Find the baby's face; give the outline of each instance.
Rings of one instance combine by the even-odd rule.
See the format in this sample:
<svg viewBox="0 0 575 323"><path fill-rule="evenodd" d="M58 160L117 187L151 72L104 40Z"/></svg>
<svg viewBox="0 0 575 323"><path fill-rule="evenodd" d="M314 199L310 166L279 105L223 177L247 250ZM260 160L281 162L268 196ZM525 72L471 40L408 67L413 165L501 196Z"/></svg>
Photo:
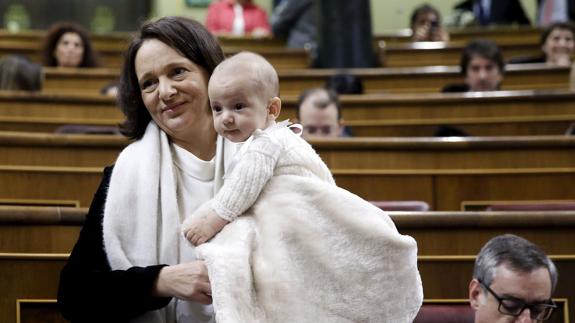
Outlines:
<svg viewBox="0 0 575 323"><path fill-rule="evenodd" d="M208 89L210 104L212 110L215 130L222 136L233 142L242 142L248 139L256 129L265 129L273 119L270 119L268 109L268 99L262 97L262 92L253 81L241 75L233 75L233 73L219 73L213 75L209 83Z"/></svg>

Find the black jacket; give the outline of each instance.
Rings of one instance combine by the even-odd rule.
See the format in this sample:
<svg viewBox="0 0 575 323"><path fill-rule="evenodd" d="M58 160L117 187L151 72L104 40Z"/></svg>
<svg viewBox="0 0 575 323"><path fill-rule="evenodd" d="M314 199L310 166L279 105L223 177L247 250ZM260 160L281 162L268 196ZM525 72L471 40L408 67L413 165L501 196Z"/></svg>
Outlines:
<svg viewBox="0 0 575 323"><path fill-rule="evenodd" d="M529 25L530 21L525 13L519 0L492 0L491 5L489 19L489 24L502 25L507 25L515 23L522 25ZM455 9L469 11L473 12L474 3L479 0L466 0L455 6Z"/></svg>
<svg viewBox="0 0 575 323"><path fill-rule="evenodd" d="M133 267L127 270L111 270L105 251L103 239L103 211L113 167L107 167L104 171L103 179L94 197L78 240L67 263L61 273L58 294L58 305L64 317L73 322L126 322L148 311L159 309L165 306L170 302L171 298L161 298L152 296L152 290L160 270L165 265L157 265L146 267Z"/></svg>

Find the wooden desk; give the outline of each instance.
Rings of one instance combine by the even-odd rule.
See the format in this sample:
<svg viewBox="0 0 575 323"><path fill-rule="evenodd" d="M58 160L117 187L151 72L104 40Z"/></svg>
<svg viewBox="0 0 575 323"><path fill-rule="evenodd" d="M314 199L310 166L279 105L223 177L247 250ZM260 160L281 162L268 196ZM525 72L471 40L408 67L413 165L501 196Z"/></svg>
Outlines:
<svg viewBox="0 0 575 323"><path fill-rule="evenodd" d="M519 213L449 212L432 212L414 213L398 212L390 215L401 233L412 235L418 243L418 266L422 279L426 299L465 299L475 257L481 246L489 239L498 234L506 232L522 235L540 246L554 260L560 274L560 280L554 298L568 299L569 320L573 321L575 314L575 291L572 287L575 283L574 278L569 273L575 272L575 258L572 239L575 222L574 212ZM56 295L59 273L68 256L66 252L13 251L0 253L0 276L3 277L0 288L4 291L0 296L0 320L8 322L15 317L15 307L16 299L55 299ZM47 209L35 212L0 207L0 227L17 228L10 237L0 235L1 242L11 239L26 240L25 232L32 232L42 225L52 228L71 225L78 233L85 209L66 212L59 222L55 209ZM30 221L20 220L26 216L30 217ZM53 235L48 235L47 240L54 239ZM70 236L70 243L75 238Z"/></svg>
<svg viewBox="0 0 575 323"><path fill-rule="evenodd" d="M447 43L441 42L419 42L399 44L389 44L384 41L380 41L377 46L380 64L385 67L406 67L425 66L448 65L459 65L461 56L467 44L464 42L451 42ZM533 42L529 40L524 40L520 39L512 41L502 42L498 44L505 60L508 60L514 57L526 57L524 56L536 57L542 55L541 47L538 42Z"/></svg>
<svg viewBox="0 0 575 323"><path fill-rule="evenodd" d="M492 169L497 170L516 171L522 169L563 169L575 166L575 154L572 153L575 146L575 136L522 136L516 137L421 138L349 138L314 140L309 141L333 171L378 171L401 170L410 171L441 170L448 171L456 169L466 170ZM0 165L17 166L47 166L102 167L113 162L122 148L128 144L128 140L118 135L71 135L15 132L0 132L0 146L5 153L0 155Z"/></svg>
<svg viewBox="0 0 575 323"><path fill-rule="evenodd" d="M575 92L564 90L539 90L537 91L504 91L484 93L452 93L448 94L432 93L414 95L396 94L374 94L341 96L340 100L346 125L350 126L355 136L362 137L402 137L431 136L437 124L455 126L474 136L557 135L564 133L570 123L575 121ZM76 95L37 93L6 92L0 94L0 130L7 131L51 132L61 126L68 124L100 126L114 126L120 123L123 118L113 99L96 95ZM285 95L282 99L282 111L280 119L287 118L294 119L296 114L297 96Z"/></svg>
<svg viewBox="0 0 575 323"><path fill-rule="evenodd" d="M513 42L519 40L528 41L534 44L539 43L540 38L543 30L538 28L534 28L530 26L491 26L487 27L459 27L447 28L452 42L466 43L471 40L479 38L492 40L498 43L502 43ZM374 44L382 40L391 43L407 43L411 42L412 32L410 28L406 28L382 33L374 36Z"/></svg>
<svg viewBox="0 0 575 323"><path fill-rule="evenodd" d="M272 48L260 48L257 52L265 57L276 69L302 69L310 67L309 53L302 49ZM9 40L0 42L0 57L7 55L22 55L27 57L32 61L38 63L42 63L42 53L41 44L35 43L23 43ZM112 46L100 46L97 50L101 63L102 67L118 69L123 65L124 59L123 53L128 47L114 45ZM232 48L224 48L224 51L227 56L234 54L244 49L236 47Z"/></svg>
<svg viewBox="0 0 575 323"><path fill-rule="evenodd" d="M463 82L457 66L437 66L436 67L412 68L349 69L345 70L325 69L311 69L279 71L281 95L299 95L303 90L316 87L323 87L330 76L340 73L347 73L357 76L362 80L365 93L392 93L439 92L445 85ZM97 94L102 87L118 79L118 71L109 69L68 70L45 68L43 91L52 93ZM570 69L565 67L549 67L543 64L527 64L523 65L509 65L501 89L506 90L551 89L567 89L569 85Z"/></svg>
<svg viewBox="0 0 575 323"><path fill-rule="evenodd" d="M414 237L418 242L418 254L428 256L476 254L491 237L509 232L521 236L542 247L548 253L558 255L575 255L575 244L572 243L575 232L575 211L496 212L476 211L464 211L444 212L432 211L428 212L389 212L400 233ZM0 206L0 253L67 253L72 250L88 210L87 208L55 207Z"/></svg>
<svg viewBox="0 0 575 323"><path fill-rule="evenodd" d="M570 184L575 178L575 156L572 152L575 145L575 138L564 136L538 137L460 138L456 140L431 138L358 138L316 141L311 142L332 171L339 185L369 200L423 200L436 210L460 210L462 201L485 200L550 200L571 199L575 194L575 188ZM16 184L0 187L0 198L15 199L33 198L40 199L79 200L81 206L87 206L100 179L101 167L113 162L121 148L128 142L124 139L116 136L25 134L13 132L0 136L4 153L0 157L0 182Z"/></svg>

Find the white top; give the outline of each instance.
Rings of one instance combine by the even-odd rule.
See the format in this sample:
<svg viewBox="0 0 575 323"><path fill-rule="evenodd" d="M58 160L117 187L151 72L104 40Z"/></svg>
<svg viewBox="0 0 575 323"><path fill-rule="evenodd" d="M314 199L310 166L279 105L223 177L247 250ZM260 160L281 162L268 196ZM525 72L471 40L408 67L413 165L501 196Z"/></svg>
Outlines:
<svg viewBox="0 0 575 323"><path fill-rule="evenodd" d="M202 204L209 200L213 196L214 188L215 159L208 161L201 160L188 151L172 143L173 161L178 191L177 196L178 204L182 219L191 214ZM205 306L199 303L177 300L176 308L177 318L177 322L203 323L214 322L214 313L212 305ZM195 248L182 236L180 236L179 251L179 262L182 263L196 260Z"/></svg>
<svg viewBox="0 0 575 323"><path fill-rule="evenodd" d="M264 130L256 130L244 145L234 158L236 162L231 169L226 170L226 176L223 186L210 203L211 208L220 216L228 221L232 221L253 205L264 187L272 176L287 175L294 175L308 177L314 177L335 185L335 182L331 173L320 157L308 143L293 132L285 123L281 123Z"/></svg>

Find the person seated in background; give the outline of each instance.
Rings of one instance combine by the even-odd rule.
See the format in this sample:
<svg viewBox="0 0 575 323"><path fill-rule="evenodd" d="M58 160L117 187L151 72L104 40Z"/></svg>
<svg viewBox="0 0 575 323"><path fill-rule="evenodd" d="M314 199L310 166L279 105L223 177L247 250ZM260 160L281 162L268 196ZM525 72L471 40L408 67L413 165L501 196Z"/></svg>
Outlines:
<svg viewBox="0 0 575 323"><path fill-rule="evenodd" d="M465 0L455 6L454 10L462 13L471 12L475 17L475 23L480 26L495 25L509 25L514 24L525 25L529 25L530 21L527 16L521 4L520 0L499 0L495 1L491 0Z"/></svg>
<svg viewBox="0 0 575 323"><path fill-rule="evenodd" d="M270 18L272 30L274 37L287 38L287 48L306 48L313 51L317 47L316 39L317 27L316 27L315 4L313 0L282 0L274 10Z"/></svg>
<svg viewBox="0 0 575 323"><path fill-rule="evenodd" d="M100 66L97 54L93 48L88 33L80 26L76 24L68 22L55 23L46 34L43 51L43 65L49 67L91 68Z"/></svg>
<svg viewBox="0 0 575 323"><path fill-rule="evenodd" d="M252 2L252 0L220 0L211 3L208 9L205 25L212 34L223 36L228 35L239 36L250 35L256 37L262 37L270 35L271 32L266 11Z"/></svg>
<svg viewBox="0 0 575 323"><path fill-rule="evenodd" d="M42 83L41 66L31 62L25 58L17 55L9 55L1 58L0 61L0 90L11 90L34 91L40 91Z"/></svg>
<svg viewBox="0 0 575 323"><path fill-rule="evenodd" d="M442 28L441 21L441 17L437 9L429 4L424 4L414 9L414 10L411 16L412 41L441 41L445 42L449 41L449 34Z"/></svg>
<svg viewBox="0 0 575 323"><path fill-rule="evenodd" d="M298 100L297 117L297 122L303 126L303 131L302 136L307 139L311 137L341 137L345 136L343 119L341 117L341 108L337 94L333 90L322 88L314 88L303 91Z"/></svg>
<svg viewBox="0 0 575 323"><path fill-rule="evenodd" d="M461 73L464 78L464 84L451 84L444 87L442 92L460 92L483 91L495 91L499 89L504 76L504 62L502 54L495 42L488 40L473 40L467 44L461 56L460 65Z"/></svg>
<svg viewBox="0 0 575 323"><path fill-rule="evenodd" d="M558 276L557 269L549 257L536 245L520 237L510 234L505 234L491 239L483 247L476 258L472 279L469 285L469 292L470 306L475 310L475 323L512 322L540 322L548 319L556 307L551 298L557 284Z"/></svg>
<svg viewBox="0 0 575 323"><path fill-rule="evenodd" d="M535 57L520 57L514 58L509 61L509 64L540 63L546 63L552 66L571 66L572 62L572 57L575 51L575 26L570 23L558 22L550 25L542 34L540 42L542 51L542 55Z"/></svg>

